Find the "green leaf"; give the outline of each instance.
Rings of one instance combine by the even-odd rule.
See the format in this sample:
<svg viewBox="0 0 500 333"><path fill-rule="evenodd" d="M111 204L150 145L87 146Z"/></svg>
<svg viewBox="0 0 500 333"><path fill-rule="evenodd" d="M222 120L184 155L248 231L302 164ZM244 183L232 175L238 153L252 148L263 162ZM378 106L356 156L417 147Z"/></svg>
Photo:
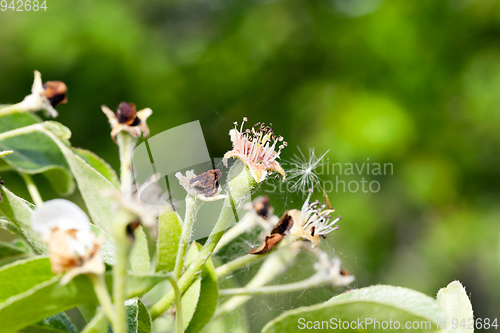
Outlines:
<svg viewBox="0 0 500 333"><path fill-rule="evenodd" d="M50 316L82 304L97 304L92 284L86 276L78 276L69 283L63 286L59 283L61 276L56 276L52 273L49 260L45 256L17 262L0 268L0 314L2 321L0 332L14 332L22 328L36 323ZM139 296L149 290L158 283L165 279L165 275L139 275L131 274L128 279L127 294L128 298ZM112 281L112 274L106 274L106 285L111 289Z"/></svg>
<svg viewBox="0 0 500 333"><path fill-rule="evenodd" d="M182 310L183 325L185 331L194 315L199 299L200 292L201 286L201 279L196 279L184 293L181 300L182 306Z"/></svg>
<svg viewBox="0 0 500 333"><path fill-rule="evenodd" d="M67 160L78 185L78 187L86 204L90 217L95 225L104 231L108 235L112 235L111 224L115 215L114 205L116 201L111 198L103 195L103 191L117 191L116 187L106 178L100 173L76 154L69 148L65 147L59 140L58 144Z"/></svg>
<svg viewBox="0 0 500 333"><path fill-rule="evenodd" d="M115 251L116 253L114 241L104 232L101 229L94 225L91 225L91 228L94 233L98 238L102 233L104 238L103 244L101 248L101 255L103 260L106 264L113 265L115 264Z"/></svg>
<svg viewBox="0 0 500 333"><path fill-rule="evenodd" d="M0 228L6 229L7 230L19 236L24 236L21 230L4 216L0 216Z"/></svg>
<svg viewBox="0 0 500 333"><path fill-rule="evenodd" d="M83 333L100 333L107 332L109 331L108 326L108 321L103 311L99 311L85 327L82 332Z"/></svg>
<svg viewBox="0 0 500 333"><path fill-rule="evenodd" d="M24 238L30 245L37 254L47 253L47 246L41 239L38 233L34 232L31 227L31 216L34 206L27 201L17 196L3 186L0 187L3 193L3 199L0 203L0 212L13 224L18 228Z"/></svg>
<svg viewBox="0 0 500 333"><path fill-rule="evenodd" d="M149 273L151 268L150 265L150 260L148 244L147 237L141 225L134 232L135 240L131 251L130 258L130 264L132 272L139 273Z"/></svg>
<svg viewBox="0 0 500 333"><path fill-rule="evenodd" d="M30 325L18 331L20 333L66 333L69 331L60 330L49 327L36 325Z"/></svg>
<svg viewBox="0 0 500 333"><path fill-rule="evenodd" d="M41 259L39 257L28 259L8 265L4 266L0 268L0 284L3 288L0 288L0 302L3 302L10 297L20 294L28 290L45 281L49 280L54 277L54 273L52 271L49 260L46 257Z"/></svg>
<svg viewBox="0 0 500 333"><path fill-rule="evenodd" d="M57 146L57 152L61 152L64 159L64 164L68 165L78 185L80 191L85 202L91 218L94 223L110 236L110 226L115 213L113 208L114 200L108 197L102 195L104 190L116 191L116 187L104 176L97 171L89 164L76 154L68 147L64 138L68 135L69 131L63 125L53 122L46 122L38 125L33 125L29 130L34 131L26 134L7 136L0 140L0 144L6 140L16 139L23 136L36 135L41 136L49 141L51 147ZM26 127L21 129L28 131ZM4 132L0 137L5 136ZM15 156L15 153L10 156ZM6 159L10 158L9 155Z"/></svg>
<svg viewBox="0 0 500 333"><path fill-rule="evenodd" d="M10 263L14 261L26 258L30 256L30 253L23 248L10 243L2 242L0 242L0 266Z"/></svg>
<svg viewBox="0 0 500 333"><path fill-rule="evenodd" d="M214 266L210 257L202 267L200 293L200 294L198 303L194 314L185 332L188 333L195 333L200 332L203 328L210 320L216 310L218 299L218 285Z"/></svg>
<svg viewBox="0 0 500 333"><path fill-rule="evenodd" d="M37 116L33 113L24 113L12 114L4 116L0 116L0 133L6 132L8 131L42 122L42 119Z"/></svg>
<svg viewBox="0 0 500 333"><path fill-rule="evenodd" d="M119 188L119 180L115 171L110 165L98 156L92 152L88 150L80 148L71 148L73 152L79 156L88 164L98 172L102 175L117 188Z"/></svg>
<svg viewBox="0 0 500 333"><path fill-rule="evenodd" d="M399 321L401 329L393 329L381 330L372 326L364 326L361 330L358 326L358 331L414 332L414 329L405 329L406 322L429 322L428 328L420 327L419 332L440 332L436 325L442 322L446 316L435 300L428 296L413 290L400 287L378 285L349 291L334 297L325 303L297 309L286 312L268 323L262 330L263 333L302 332L306 329L307 322L311 322L309 328L314 328L315 323L319 328L314 332L331 332L334 326L320 328L323 320L329 323L331 318L349 322L355 321L357 323L358 319L371 318L380 322Z"/></svg>
<svg viewBox="0 0 500 333"><path fill-rule="evenodd" d="M45 132L37 131L38 132L22 133L4 138L0 138L0 150L12 150L14 153L3 158L3 160L19 171L31 174L37 174L42 173L46 177L57 192L65 195L70 194L75 190L75 184L67 162L58 145ZM38 119L22 114L12 114L1 118L2 125L0 129L0 133L20 128L38 123ZM51 128L59 128L64 126L53 124L56 122L51 122L44 125ZM62 129L56 132L61 135Z"/></svg>
<svg viewBox="0 0 500 333"><path fill-rule="evenodd" d="M6 258L13 256L24 255L22 254L27 254L26 251L10 243L4 242L0 242L0 260Z"/></svg>
<svg viewBox="0 0 500 333"><path fill-rule="evenodd" d="M182 230L182 220L176 212L169 208L159 216L157 251L157 263L156 270L160 271L164 270L169 271L173 271L174 267L180 238Z"/></svg>
<svg viewBox="0 0 500 333"><path fill-rule="evenodd" d="M77 333L77 332L74 326L71 322L67 315L63 312L54 315L49 317L45 319L41 322L36 325L30 326L31 327L39 329L40 331L47 330L55 330L58 332L64 332ZM24 332L26 328L21 331Z"/></svg>
<svg viewBox="0 0 500 333"><path fill-rule="evenodd" d="M152 321L151 316L147 308L139 298L135 298L127 301L126 305L128 328L128 333L151 333L152 329Z"/></svg>

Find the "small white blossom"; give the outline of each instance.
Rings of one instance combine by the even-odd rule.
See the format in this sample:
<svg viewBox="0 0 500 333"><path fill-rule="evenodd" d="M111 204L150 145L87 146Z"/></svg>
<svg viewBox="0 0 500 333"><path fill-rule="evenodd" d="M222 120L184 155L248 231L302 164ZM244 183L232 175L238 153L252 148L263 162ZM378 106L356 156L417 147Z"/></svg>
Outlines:
<svg viewBox="0 0 500 333"><path fill-rule="evenodd" d="M75 204L69 201L62 199L54 199L36 207L31 218L31 223L34 231L38 232L41 236L43 241L48 244L49 250L49 256L53 272L57 274L66 273L61 280L61 284L66 284L74 277L81 274L103 274L105 269L100 252L102 243L102 239L97 239L91 230L90 221L85 213Z"/></svg>
<svg viewBox="0 0 500 333"><path fill-rule="evenodd" d="M344 270L342 268L340 259L336 257L330 260L325 252L319 252L318 257L319 261L314 264L317 274L323 276L326 280L330 282L331 286L336 287L347 286L355 280L355 277L351 275Z"/></svg>
<svg viewBox="0 0 500 333"><path fill-rule="evenodd" d="M326 209L326 205L320 205L319 201L311 202L309 201L313 191L310 191L308 196L302 207L301 211L293 209L288 212L292 219L293 223L290 233L293 236L300 237L309 240L313 243L313 247L319 246L320 238L324 237L334 230L338 229L338 226L334 226L341 218L340 216L332 220L330 213L334 212L334 210Z"/></svg>

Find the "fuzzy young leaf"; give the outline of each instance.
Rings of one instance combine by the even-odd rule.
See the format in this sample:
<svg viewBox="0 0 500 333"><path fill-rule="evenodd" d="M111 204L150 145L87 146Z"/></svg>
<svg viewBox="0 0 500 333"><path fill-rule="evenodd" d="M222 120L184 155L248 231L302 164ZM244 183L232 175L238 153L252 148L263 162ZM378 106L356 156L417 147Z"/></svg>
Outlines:
<svg viewBox="0 0 500 333"><path fill-rule="evenodd" d="M57 192L67 195L72 193L76 187L67 162L58 145L46 133L40 132L31 132L5 137L0 136L0 150L11 150L15 152L2 159L17 170L30 174L37 174L42 173L46 177ZM39 118L25 115L27 114L14 114L1 117L0 133L4 134L8 131L18 129L24 126L36 124L40 122ZM52 124L53 127L57 126Z"/></svg>
<svg viewBox="0 0 500 333"><path fill-rule="evenodd" d="M24 238L30 245L37 254L42 254L47 253L47 246L41 239L38 233L33 231L31 225L31 216L34 206L27 201L17 196L3 186L0 186L0 189L3 194L3 199L0 203L0 212L13 224L18 228Z"/></svg>
<svg viewBox="0 0 500 333"><path fill-rule="evenodd" d="M359 318L373 318L380 322L399 321L400 329L389 329L383 330L369 326L358 327L359 330L391 332L414 332L414 328L406 329L404 325L407 321L412 322L416 321L423 323L418 332L440 332L437 325L445 319L446 315L434 299L416 291L400 287L378 285L349 291L334 297L325 303L297 309L286 312L268 323L263 329L262 333L283 332L303 332L308 321L311 329L316 323L315 332L329 332L335 328L325 326L321 327L323 321L330 323L331 317L342 321L357 322Z"/></svg>
<svg viewBox="0 0 500 333"><path fill-rule="evenodd" d="M147 237L141 225L134 232L135 239L130 255L130 264L132 272L139 273L149 273L151 268L150 265L150 260L148 244Z"/></svg>
<svg viewBox="0 0 500 333"><path fill-rule="evenodd" d="M152 321L151 317L147 308L139 298L135 298L127 301L127 305L126 309L127 313L128 333L151 333L152 329Z"/></svg>
<svg viewBox="0 0 500 333"><path fill-rule="evenodd" d="M210 320L216 309L218 300L218 285L214 266L210 258L202 267L201 280L199 299L195 312L185 332L188 333L196 333L201 331Z"/></svg>
<svg viewBox="0 0 500 333"><path fill-rule="evenodd" d="M72 150L75 154L79 156L89 165L102 175L117 188L119 188L119 180L117 175L110 165L101 158L92 152L88 150L80 148L72 148Z"/></svg>
<svg viewBox="0 0 500 333"><path fill-rule="evenodd" d="M159 220L157 250L157 263L156 270L159 271L165 270L169 271L173 271L174 267L180 238L182 231L182 220L176 212L170 209L168 209L160 215Z"/></svg>
<svg viewBox="0 0 500 333"><path fill-rule="evenodd" d="M11 243L1 242L0 243L0 266L2 266L11 262L21 259L27 258L30 254L25 248L19 247Z"/></svg>
<svg viewBox="0 0 500 333"><path fill-rule="evenodd" d="M85 327L82 332L83 333L100 333L107 332L109 331L108 322L107 318L103 311L100 311L96 313L96 314Z"/></svg>
<svg viewBox="0 0 500 333"><path fill-rule="evenodd" d="M94 293L92 284L86 276L78 276L65 286L60 284L60 276L55 276L51 270L49 259L45 257L39 257L14 263L0 268L0 317L2 321L0 332L15 332L22 328L36 323L43 319L82 304L96 304L97 300ZM140 296L158 283L164 280L166 276L158 275L136 275L132 274L128 276L127 297L133 297ZM112 274L106 274L106 285L111 289L112 281Z"/></svg>

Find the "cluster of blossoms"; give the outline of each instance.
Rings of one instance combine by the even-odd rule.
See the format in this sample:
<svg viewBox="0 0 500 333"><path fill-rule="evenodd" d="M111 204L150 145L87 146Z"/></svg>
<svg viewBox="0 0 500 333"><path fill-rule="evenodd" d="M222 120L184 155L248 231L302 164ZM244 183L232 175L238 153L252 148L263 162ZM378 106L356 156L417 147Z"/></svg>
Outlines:
<svg viewBox="0 0 500 333"><path fill-rule="evenodd" d="M149 107L138 111L133 103L121 102L115 112L104 105L100 106L110 123L112 140L120 146L121 176L121 192L114 189L103 191L102 195L113 198L118 218L113 221L114 245L113 280L122 280L113 286L114 305L110 307L111 301L106 291L101 290L105 268L101 252L104 241L104 234L92 226L88 216L75 204L67 200L57 199L45 202L35 200L37 205L31 216L31 224L33 229L47 245L51 267L55 274L63 274L60 284L67 284L76 276L82 274L88 275L96 286L96 295L113 325L120 327L126 320L116 319L125 314L125 288L116 287L125 285L129 260L128 253L131 249L135 230L139 225L148 228L152 237L157 237L157 219L164 207L168 206L167 195L158 184L160 176L156 174L134 190L132 175L132 153L139 136L148 137L150 131L146 122L152 111ZM222 220L220 232L229 226L228 212L233 210L236 202L242 202L241 198L249 194L255 184L259 184L274 173L284 181L287 175L279 162L281 152L287 145L282 136L275 135L272 124L258 123L248 129L243 128L248 118L244 117L240 127L236 121L235 127L228 132L233 146L223 157L223 163L227 168L230 157L240 160L230 172L225 194L221 185L222 172L218 169L210 170L197 175L190 169L184 175L178 171L175 175L186 192L186 217L183 223L174 269L171 274L174 281L193 272L193 279L204 262L197 260L200 266L184 269L184 258L191 234L194 219L201 203L225 199L218 223ZM211 236L221 234L215 225L209 238L206 260L213 253L243 232L257 226L264 230L262 246L250 250L251 258L270 252L274 247L292 245L284 258L295 257L299 249L307 247L318 256L319 260L314 266L317 272L311 279L322 284L326 282L333 287L346 286L355 279L342 269L339 258L329 259L325 253L315 249L326 235L338 228L336 224L341 217L332 219L330 205L321 205L319 201L311 202L312 189L301 209L287 210L280 219L275 215L267 197L258 197L251 203L249 212L243 220L222 236ZM54 107L67 101L67 86L61 81L50 81L42 84L40 72L35 71L35 78L30 95L26 96L22 102L1 109L3 115L11 113L44 110L52 117L59 115ZM292 177L310 177L311 171L320 161L321 157ZM243 170L242 177L231 175L232 170ZM177 309L182 313L181 302L176 302ZM283 259L273 254L275 263ZM13 152L0 152L0 158ZM234 190L238 185L245 190ZM236 192L238 200L231 198ZM177 290L179 301L181 292ZM286 242L279 243L286 238Z"/></svg>

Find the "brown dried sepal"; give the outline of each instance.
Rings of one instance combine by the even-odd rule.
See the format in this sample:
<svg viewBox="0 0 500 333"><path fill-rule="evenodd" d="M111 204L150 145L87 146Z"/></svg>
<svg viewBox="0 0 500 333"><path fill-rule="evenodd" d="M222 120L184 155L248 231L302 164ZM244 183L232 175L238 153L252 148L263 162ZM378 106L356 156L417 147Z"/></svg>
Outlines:
<svg viewBox="0 0 500 333"><path fill-rule="evenodd" d="M265 219L269 218L268 217L269 211L270 210L269 197L265 196L260 200L259 200L255 202L254 201L253 208L257 214Z"/></svg>
<svg viewBox="0 0 500 333"><path fill-rule="evenodd" d="M121 102L118 107L116 112L116 116L119 123L131 126L135 126L139 125L140 121L140 120L137 116L137 112L135 104L131 103L123 102Z"/></svg>
<svg viewBox="0 0 500 333"><path fill-rule="evenodd" d="M217 194L220 184L220 180L222 173L218 168L214 170L210 170L199 175L190 180L190 184L198 193L202 194L207 197L211 197Z"/></svg>
<svg viewBox="0 0 500 333"><path fill-rule="evenodd" d="M255 249L251 249L250 254L263 254L271 250L281 241L285 234L289 229L292 225L292 218L287 211L281 218L271 232L270 236L266 236L266 237L262 245Z"/></svg>
<svg viewBox="0 0 500 333"><path fill-rule="evenodd" d="M54 108L61 104L67 103L67 87L65 83L61 81L47 81L43 86L45 92L45 96L49 101Z"/></svg>
<svg viewBox="0 0 500 333"><path fill-rule="evenodd" d="M126 229L126 233L129 238L133 241L135 240L135 231L141 224L140 220L135 220L127 225Z"/></svg>

